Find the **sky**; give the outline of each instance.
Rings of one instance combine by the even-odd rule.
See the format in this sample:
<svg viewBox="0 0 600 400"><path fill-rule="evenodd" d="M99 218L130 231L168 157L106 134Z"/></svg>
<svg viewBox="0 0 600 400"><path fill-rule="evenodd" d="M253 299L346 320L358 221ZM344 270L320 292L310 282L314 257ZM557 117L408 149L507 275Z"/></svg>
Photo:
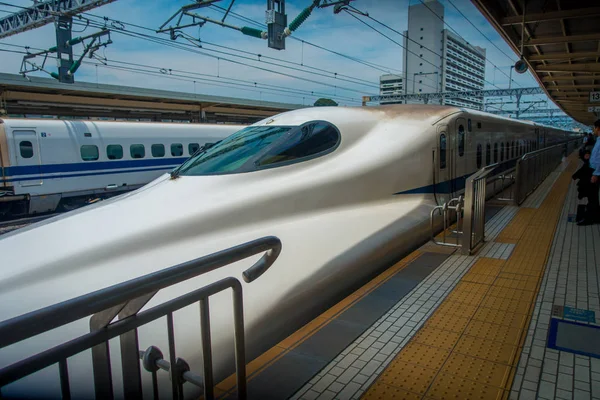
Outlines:
<svg viewBox="0 0 600 400"><path fill-rule="evenodd" d="M402 48L345 12L334 14L332 7L314 10L311 15L291 36L286 39L286 50L268 49L267 41L244 35L239 31L212 24L182 29L186 36L170 42L169 35L143 29L148 28L156 30L184 5L194 1L119 0L90 11L83 15L92 22L89 26L85 20L77 21L73 28L74 36L96 33L104 23L102 17L107 17L113 43L97 52L96 56L105 60L109 67L94 59L87 59L75 76L76 81L131 86L295 104L312 104L320 97L332 98L341 105L360 105L361 96L378 94L379 76L386 73L402 73ZM470 43L487 49L486 88L508 88L510 67L519 58L469 0L439 0L445 6L445 22ZM355 0L350 5L401 33L406 29L409 4L418 4L421 0ZM32 50L50 48L56 44L53 24L41 27L0 40L0 50L23 51L22 46L30 46ZM231 11L259 23L265 23L266 0L235 0ZM20 71L23 55L0 51L0 72L16 73ZM312 0L286 0L286 10L289 24ZM31 6L32 0L0 0L0 17L16 11L18 6ZM538 86L530 73L520 75L513 72L513 88ZM397 43L402 44L402 36L364 17L355 16L375 27ZM220 20L223 15L218 9L208 7L196 10L198 14ZM231 14L225 21L231 25L258 27ZM148 35L152 40L161 39L159 43L131 36L131 31ZM226 9L232 0L222 0L214 3ZM49 71L56 71L55 59L46 62ZM311 45L317 45L339 53L334 54ZM80 44L73 49L77 55L83 50ZM144 73L123 69L140 68ZM47 77L42 71L31 75ZM192 22L186 16L181 23ZM452 3L465 15L460 14Z"/></svg>

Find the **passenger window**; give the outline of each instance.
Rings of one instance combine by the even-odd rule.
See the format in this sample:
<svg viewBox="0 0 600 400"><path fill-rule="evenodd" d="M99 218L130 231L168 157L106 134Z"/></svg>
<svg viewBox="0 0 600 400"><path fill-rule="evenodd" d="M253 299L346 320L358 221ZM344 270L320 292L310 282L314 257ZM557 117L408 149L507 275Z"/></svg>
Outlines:
<svg viewBox="0 0 600 400"><path fill-rule="evenodd" d="M80 152L82 160L87 161L91 161L98 160L99 156L99 151L97 146L95 145L82 145L80 149Z"/></svg>
<svg viewBox="0 0 600 400"><path fill-rule="evenodd" d="M468 122L468 132L471 132L472 130L472 126L471 119L468 119L467 124Z"/></svg>
<svg viewBox="0 0 600 400"><path fill-rule="evenodd" d="M146 157L145 156L145 148L143 144L134 144L130 146L130 152L131 158L137 159Z"/></svg>
<svg viewBox="0 0 600 400"><path fill-rule="evenodd" d="M477 147L477 152L476 156L477 166L478 169L481 168L482 162L482 148L481 144L478 144Z"/></svg>
<svg viewBox="0 0 600 400"><path fill-rule="evenodd" d="M460 125L458 131L458 143L459 155L461 158L464 154L465 144L465 131L463 125Z"/></svg>
<svg viewBox="0 0 600 400"><path fill-rule="evenodd" d="M515 143L513 140L511 143L511 158L514 158L515 156Z"/></svg>
<svg viewBox="0 0 600 400"><path fill-rule="evenodd" d="M165 155L165 148L163 144L153 144L151 147L151 152L153 157L164 157Z"/></svg>
<svg viewBox="0 0 600 400"><path fill-rule="evenodd" d="M500 156L500 160L501 162L504 161L504 156L505 146L503 141L501 144Z"/></svg>
<svg viewBox="0 0 600 400"><path fill-rule="evenodd" d="M183 145L180 143L174 143L176 144L171 144L171 155L175 157L179 157L183 155Z"/></svg>
<svg viewBox="0 0 600 400"><path fill-rule="evenodd" d="M107 157L109 160L122 159L123 157L123 149L121 145L108 145L106 149Z"/></svg>
<svg viewBox="0 0 600 400"><path fill-rule="evenodd" d="M498 143L495 143L494 146L494 161L492 162L497 163L498 161Z"/></svg>
<svg viewBox="0 0 600 400"><path fill-rule="evenodd" d="M508 142L506 142L506 160L509 160L510 158L510 143Z"/></svg>
<svg viewBox="0 0 600 400"><path fill-rule="evenodd" d="M34 153L33 150L33 146L31 141L21 141L19 145L20 149L20 154L22 158L32 158Z"/></svg>
<svg viewBox="0 0 600 400"><path fill-rule="evenodd" d="M190 156L196 153L200 147L198 143L190 143L188 146L188 152Z"/></svg>
<svg viewBox="0 0 600 400"><path fill-rule="evenodd" d="M442 169L446 168L446 136L443 132L440 136L440 142L439 146L440 150L439 155L439 163L440 167L438 168Z"/></svg>
<svg viewBox="0 0 600 400"><path fill-rule="evenodd" d="M258 160L256 165L261 166L278 163L292 161L309 157L332 149L339 143L340 137L339 133L333 125L323 122L314 122L301 127L299 131L288 140L275 147Z"/></svg>
<svg viewBox="0 0 600 400"><path fill-rule="evenodd" d="M491 146L488 142L486 145L486 166L489 165L490 165L491 155Z"/></svg>

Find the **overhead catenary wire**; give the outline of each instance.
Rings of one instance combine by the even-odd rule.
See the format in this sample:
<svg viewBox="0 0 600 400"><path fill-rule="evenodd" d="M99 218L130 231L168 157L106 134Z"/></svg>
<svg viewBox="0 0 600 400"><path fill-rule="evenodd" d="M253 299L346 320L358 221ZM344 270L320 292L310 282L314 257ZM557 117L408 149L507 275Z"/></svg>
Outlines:
<svg viewBox="0 0 600 400"><path fill-rule="evenodd" d="M223 78L243 83L218 81L213 79L207 79L206 76L217 78L213 75L196 73L188 71L173 69L166 70L165 68L117 60L104 60L100 63L84 61L85 64L98 66L107 68L127 70L131 72L143 73L166 78L190 78L188 79L177 79L202 84L216 86L236 88L241 87L245 90L255 91L272 92L276 94L280 92L297 94L301 96L286 96L298 98L326 96L331 98L356 103L360 103L359 99L319 92L320 91L308 91L297 89L286 89L279 86L264 84L239 79ZM116 63L130 66L153 69L151 71L116 65L109 65L106 63ZM25 51L20 51L0 49L5 52L9 52L21 54L30 54ZM4 43L0 43L0 45L9 45L15 47L25 48L27 46L12 45ZM195 76L197 80L192 80Z"/></svg>

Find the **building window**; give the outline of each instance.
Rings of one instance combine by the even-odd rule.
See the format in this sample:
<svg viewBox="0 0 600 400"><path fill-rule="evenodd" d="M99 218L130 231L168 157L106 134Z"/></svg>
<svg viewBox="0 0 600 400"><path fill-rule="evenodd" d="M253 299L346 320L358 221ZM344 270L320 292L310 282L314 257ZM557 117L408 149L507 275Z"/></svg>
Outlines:
<svg viewBox="0 0 600 400"><path fill-rule="evenodd" d="M95 145L82 145L80 149L80 152L82 160L87 161L93 161L98 160L99 156L99 151L97 146Z"/></svg>
<svg viewBox="0 0 600 400"><path fill-rule="evenodd" d="M32 158L34 153L33 150L33 146L31 141L21 141L19 145L20 149L20 154L22 158Z"/></svg>
<svg viewBox="0 0 600 400"><path fill-rule="evenodd" d="M486 166L489 165L490 165L491 151L491 146L488 142L486 145Z"/></svg>
<svg viewBox="0 0 600 400"><path fill-rule="evenodd" d="M458 147L459 155L461 158L464 154L465 144L465 131L463 125L460 125L458 131Z"/></svg>
<svg viewBox="0 0 600 400"><path fill-rule="evenodd" d="M440 142L439 146L440 148L439 157L439 161L440 169L445 169L446 167L446 136L443 132L440 136Z"/></svg>
<svg viewBox="0 0 600 400"><path fill-rule="evenodd" d="M492 162L497 163L498 161L498 143L495 143L494 146L494 161Z"/></svg>
<svg viewBox="0 0 600 400"><path fill-rule="evenodd" d="M107 157L109 160L122 159L123 157L123 150L122 146L117 144L112 144L114 145L108 145L106 149Z"/></svg>
<svg viewBox="0 0 600 400"><path fill-rule="evenodd" d="M144 158L145 156L145 148L143 144L134 144L130 146L130 154L131 158L137 159L140 158Z"/></svg>
<svg viewBox="0 0 600 400"><path fill-rule="evenodd" d="M190 143L188 146L188 151L189 155L192 155L198 151L200 147L198 143Z"/></svg>
<svg viewBox="0 0 600 400"><path fill-rule="evenodd" d="M179 157L183 155L183 145L179 143L173 143L175 144L171 144L171 152L172 156L177 157Z"/></svg>
<svg viewBox="0 0 600 400"><path fill-rule="evenodd" d="M476 157L477 167L478 169L481 168L482 162L482 148L481 144L478 144L477 147L477 152Z"/></svg>
<svg viewBox="0 0 600 400"><path fill-rule="evenodd" d="M165 155L165 148L163 144L153 144L151 147L151 152L153 157L164 157Z"/></svg>

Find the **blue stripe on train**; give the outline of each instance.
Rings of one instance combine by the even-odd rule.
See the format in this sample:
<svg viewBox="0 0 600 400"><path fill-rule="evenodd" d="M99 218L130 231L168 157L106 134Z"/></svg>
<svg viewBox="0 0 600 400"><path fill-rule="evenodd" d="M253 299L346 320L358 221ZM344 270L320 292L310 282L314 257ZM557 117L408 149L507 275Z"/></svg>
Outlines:
<svg viewBox="0 0 600 400"><path fill-rule="evenodd" d="M95 171L102 170L132 168L165 166L165 168L182 164L189 157L179 157L175 158L165 158L115 161L91 162L72 163L60 164L48 164L24 166L12 166L4 168L4 176L33 175L69 172Z"/></svg>
<svg viewBox="0 0 600 400"><path fill-rule="evenodd" d="M456 192L464 189L465 187L467 178L478 171L474 171L474 172L446 181L421 187L395 193L393 195L414 194L424 194L443 193L447 193ZM494 171L494 176L515 167L517 162L516 159L498 167ZM433 190L435 185L435 191Z"/></svg>
<svg viewBox="0 0 600 400"><path fill-rule="evenodd" d="M167 165L167 166L155 168L143 169L114 169L111 171L96 172L92 173L72 174L65 174L49 176L31 176L24 178L16 178L0 179L0 182L29 181L27 180L46 180L62 178L82 177L89 176L116 174L139 172L154 171L167 171L171 169L176 167L178 165Z"/></svg>

